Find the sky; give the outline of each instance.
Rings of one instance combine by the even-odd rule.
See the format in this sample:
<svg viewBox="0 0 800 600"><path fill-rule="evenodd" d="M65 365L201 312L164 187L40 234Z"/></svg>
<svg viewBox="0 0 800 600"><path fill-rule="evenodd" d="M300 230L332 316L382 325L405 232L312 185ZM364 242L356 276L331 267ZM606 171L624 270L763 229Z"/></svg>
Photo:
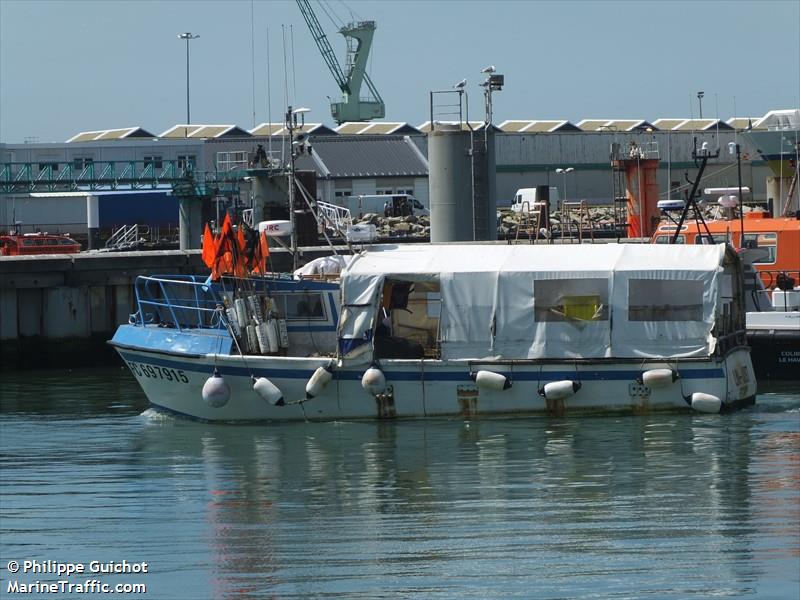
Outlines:
<svg viewBox="0 0 800 600"><path fill-rule="evenodd" d="M340 23L354 19L377 21L369 73L386 104L386 120L421 124L430 118L429 91L449 89L465 77L472 119L483 121L482 68L491 64L506 77L504 90L494 93L494 124L509 119L563 119L575 123L586 118L632 118L649 120L698 116L697 91L704 91L703 117L762 116L769 110L800 107L800 0L654 1L355 0L310 2L340 62L344 63L345 40L337 31ZM186 42L176 36L183 31L201 36L190 42L190 106L192 123L236 124L246 129L265 121L280 121L287 105L310 107L306 120L334 126L327 99L340 93L294 1L264 0L98 0L90 1L0 0L0 142L62 142L80 131L139 126L155 134L186 121Z"/></svg>

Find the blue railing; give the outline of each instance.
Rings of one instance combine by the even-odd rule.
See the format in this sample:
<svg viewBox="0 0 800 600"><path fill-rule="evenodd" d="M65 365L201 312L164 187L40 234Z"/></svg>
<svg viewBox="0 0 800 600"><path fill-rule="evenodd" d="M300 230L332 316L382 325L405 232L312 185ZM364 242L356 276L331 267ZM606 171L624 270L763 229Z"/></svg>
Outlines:
<svg viewBox="0 0 800 600"><path fill-rule="evenodd" d="M214 288L206 282L205 278L189 275L170 275L168 276L139 276L136 281L135 288L137 312L131 315L129 322L136 325L146 325L155 324L166 327L174 327L178 329L195 329L199 328L218 329L227 329L221 317L222 299Z"/></svg>

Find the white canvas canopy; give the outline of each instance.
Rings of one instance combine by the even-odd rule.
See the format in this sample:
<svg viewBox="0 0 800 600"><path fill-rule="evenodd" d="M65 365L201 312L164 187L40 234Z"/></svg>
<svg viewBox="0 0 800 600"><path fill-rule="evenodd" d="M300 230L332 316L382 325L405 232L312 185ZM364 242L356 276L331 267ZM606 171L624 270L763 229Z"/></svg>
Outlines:
<svg viewBox="0 0 800 600"><path fill-rule="evenodd" d="M437 282L442 296L439 329L442 359L507 359L635 357L682 357L706 355L713 351L712 329L720 309L722 287L730 302L730 278L722 278L725 246L625 244L581 245L449 245L375 246L359 254L342 273L342 312L339 329L340 353L343 359L369 360L373 332L385 281Z"/></svg>

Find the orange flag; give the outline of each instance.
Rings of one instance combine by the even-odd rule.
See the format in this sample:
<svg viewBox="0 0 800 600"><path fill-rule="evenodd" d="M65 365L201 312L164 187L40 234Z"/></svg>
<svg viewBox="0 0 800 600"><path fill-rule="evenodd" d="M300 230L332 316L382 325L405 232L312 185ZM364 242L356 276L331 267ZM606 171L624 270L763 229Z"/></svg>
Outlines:
<svg viewBox="0 0 800 600"><path fill-rule="evenodd" d="M206 223L203 235L202 246L202 259L207 267L212 268L214 264L216 252L216 249L213 236L208 225Z"/></svg>
<svg viewBox="0 0 800 600"><path fill-rule="evenodd" d="M264 274L267 272L266 267L266 262L270 254L266 231L262 231L259 238L258 251L258 261L256 268L260 273Z"/></svg>

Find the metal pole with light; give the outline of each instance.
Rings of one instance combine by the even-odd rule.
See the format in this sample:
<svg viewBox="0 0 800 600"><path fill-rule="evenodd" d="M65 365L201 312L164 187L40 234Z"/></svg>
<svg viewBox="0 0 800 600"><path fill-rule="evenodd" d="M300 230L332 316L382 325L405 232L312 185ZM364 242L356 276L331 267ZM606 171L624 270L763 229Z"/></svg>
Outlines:
<svg viewBox="0 0 800 600"><path fill-rule="evenodd" d="M186 122L187 126L191 123L190 116L190 91L189 46L189 41L200 37L199 34L195 35L190 32L186 32L178 35L178 38L186 40L186 115L187 113ZM185 136L188 137L188 133L185 127Z"/></svg>
<svg viewBox="0 0 800 600"><path fill-rule="evenodd" d="M738 142L729 142L728 146L729 154L733 155L735 153L737 161L738 185L739 206L740 220L740 242L739 246L744 249L745 243L743 202L742 189L741 166L741 161L740 146Z"/></svg>
<svg viewBox="0 0 800 600"><path fill-rule="evenodd" d="M572 166L567 168L559 168L555 169L555 172L563 175L564 181L564 197L562 201L564 203L567 199L567 174L575 170ZM560 210L560 205L559 208Z"/></svg>
<svg viewBox="0 0 800 600"><path fill-rule="evenodd" d="M704 97L704 93L703 91L699 91L698 93L697 91L697 96L699 103L699 118L701 119L703 118L702 111L702 98Z"/></svg>

